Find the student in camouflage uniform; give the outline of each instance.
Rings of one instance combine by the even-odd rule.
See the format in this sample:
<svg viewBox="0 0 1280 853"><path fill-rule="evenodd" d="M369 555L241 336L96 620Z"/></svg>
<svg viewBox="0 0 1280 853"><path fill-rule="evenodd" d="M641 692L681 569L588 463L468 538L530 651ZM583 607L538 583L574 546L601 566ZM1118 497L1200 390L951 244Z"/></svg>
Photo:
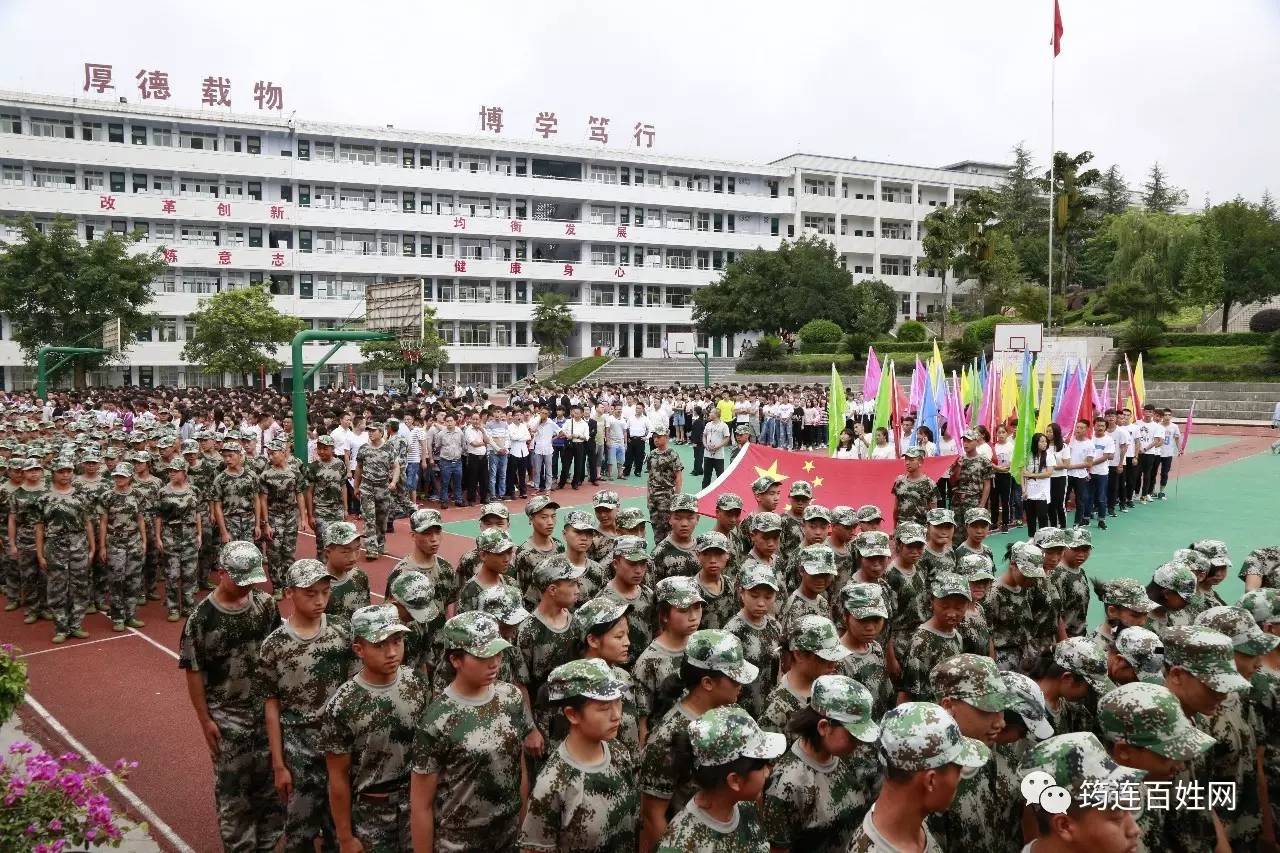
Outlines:
<svg viewBox="0 0 1280 853"><path fill-rule="evenodd" d="M1140 833L1132 812L1110 806L1098 807L1098 796L1092 792L1138 787L1147 774L1143 771L1121 766L1111 759L1095 734L1075 732L1057 735L1037 745L1028 753L1023 772L1044 772L1053 780L1050 792L1063 794L1070 806L1061 812L1055 804L1053 812L1043 806L1044 800L1028 807L1034 819L1037 837L1026 849L1049 849L1072 853L1123 853L1136 847Z"/></svg>
<svg viewBox="0 0 1280 853"><path fill-rule="evenodd" d="M497 680L501 659L511 645L500 637L498 623L486 613L471 611L449 619L442 630L446 654L456 673L451 685L430 704L417 727L417 737L413 752L411 792L413 849L451 853L512 850L516 847L519 815L524 807L530 779L520 750L534 727L523 695L515 686Z"/></svg>
<svg viewBox="0 0 1280 853"><path fill-rule="evenodd" d="M995 811L990 818L998 827L1015 828L1020 826L1024 803L1021 793L1022 774L1019 769L1026 755L1037 742L1053 736L1054 730L1049 722L1042 692L1035 682L1021 673L1003 671L998 674L1006 689L1011 704L1004 710L1004 726L997 734L991 751ZM1021 832L1005 833L1003 841L1006 853L1019 853L1023 845Z"/></svg>
<svg viewBox="0 0 1280 853"><path fill-rule="evenodd" d="M1280 544L1255 549L1246 556L1240 568L1239 577L1245 584L1247 591L1265 588L1275 589L1280 588Z"/></svg>
<svg viewBox="0 0 1280 853"><path fill-rule="evenodd" d="M348 622L355 611L370 604L371 598L369 579L365 572L355 566L359 534L355 524L343 521L330 525L326 535L325 560L326 568L331 577L331 593L326 612L330 617Z"/></svg>
<svg viewBox="0 0 1280 853"><path fill-rule="evenodd" d="M1160 684L1134 682L1119 687L1100 699L1098 705L1099 725L1111 756L1117 764L1146 772L1145 783L1170 783L1187 763L1198 761L1214 744L1214 739L1193 725L1172 693ZM1148 807L1138 814L1137 821L1144 851L1166 850L1164 834L1167 809Z"/></svg>
<svg viewBox="0 0 1280 853"><path fill-rule="evenodd" d="M284 575L296 552L300 523L304 532L311 532L307 519L305 492L306 484L301 467L291 463L286 441L277 437L267 445L269 463L258 477L265 514L264 538L268 572L273 588L273 596L278 600L283 597Z"/></svg>
<svg viewBox="0 0 1280 853"><path fill-rule="evenodd" d="M990 629L982 604L985 600L995 579L992 561L979 554L971 554L959 559L956 573L967 581L971 598L959 627L963 651L994 658L994 648Z"/></svg>
<svg viewBox="0 0 1280 853"><path fill-rule="evenodd" d="M270 748L275 790L285 803L285 850L291 853L312 853L317 836L327 848L336 842L328 805L326 761L320 738L322 717L327 700L351 675L355 665L350 628L346 623L328 619L324 611L330 596L330 578L323 564L315 560L298 560L286 574L286 594L292 605L292 615L262 642L256 674L265 703L266 732Z"/></svg>
<svg viewBox="0 0 1280 853"><path fill-rule="evenodd" d="M756 805L770 772L770 765L786 748L782 736L762 731L746 712L736 707L711 710L689 725L689 741L698 792L672 821L658 843L658 853L676 853L680 851L705 851L709 853L735 853L768 849L767 838L758 821Z"/></svg>
<svg viewBox="0 0 1280 853"><path fill-rule="evenodd" d="M955 516L952 510L944 508L937 508L926 511L927 526L924 532L924 546L921 552L917 567L923 571L925 585L939 572L955 572L958 558L954 551L953 542L956 526Z"/></svg>
<svg viewBox="0 0 1280 853"><path fill-rule="evenodd" d="M81 461L81 472L74 480L74 487L86 498L95 535L94 559L91 563L91 601L89 613L101 612L105 615L109 613L108 600L110 588L105 546L97 536L101 511L101 498L112 486L111 481L101 475L101 459L96 449L90 448L84 452Z"/></svg>
<svg viewBox="0 0 1280 853"><path fill-rule="evenodd" d="M908 521L923 525L926 520L926 513L935 507L937 500L937 489L934 481L921 471L922 461L925 455L923 449L918 447L909 447L902 453L906 472L895 479L890 490L895 500L893 518L895 527L903 522Z"/></svg>
<svg viewBox="0 0 1280 853"><path fill-rule="evenodd" d="M160 557L165 567L167 617L170 622L177 622L182 614L188 614L194 609L197 580L198 557L204 531L201 526L199 497L187 481L187 462L179 456L169 462L169 483L158 492L154 506L155 520L154 538L161 550Z"/></svg>
<svg viewBox="0 0 1280 853"><path fill-rule="evenodd" d="M645 743L645 733L657 725L679 696L670 694L666 682L679 673L689 638L700 626L703 604L699 588L692 578L677 576L664 579L654 586L654 596L657 603L657 636L640 654L632 668L637 711L641 719L641 741Z"/></svg>
<svg viewBox="0 0 1280 853"><path fill-rule="evenodd" d="M531 615L522 607L522 598L512 584L504 583L484 591L478 596L476 609L492 617L498 624L500 637L513 645L520 627ZM458 674L446 653L442 627L436 632L433 651L434 667L432 675L432 696L438 698ZM525 697L526 706L529 702L526 685L528 678L522 658L514 654L503 654L498 672L497 680L516 686Z"/></svg>
<svg viewBox="0 0 1280 853"><path fill-rule="evenodd" d="M149 600L161 600L156 588L160 573L159 543L154 537L154 507L157 494L167 480L163 480L155 475L153 469L154 456L146 451L140 451L130 456L134 469L134 489L145 497L144 512L147 523L148 547L144 561L144 579L145 597L140 597L137 603L142 606Z"/></svg>
<svg viewBox="0 0 1280 853"><path fill-rule="evenodd" d="M1086 731L1100 734L1094 710L1100 697L1115 688L1109 677L1106 653L1101 646L1088 638L1072 637L1058 642L1052 652L1044 654L1029 673L1041 688L1053 727L1057 732Z"/></svg>
<svg viewBox="0 0 1280 853"><path fill-rule="evenodd" d="M984 544L985 540L991 532L992 521L990 511L984 507L977 507L968 513L965 520L964 533L964 539L953 547L952 554L957 562L966 555L975 554L985 556L994 563L994 554L990 548Z"/></svg>
<svg viewBox="0 0 1280 853"><path fill-rule="evenodd" d="M951 715L940 706L929 703L906 703L889 710L880 722L880 755L885 768L881 791L863 819L848 848L849 853L878 853L903 849L904 844L917 844L924 853L940 853L943 849L934 838L926 821L931 814L945 812L950 806L961 781L962 771L982 768L989 760L990 750L982 741L965 737Z"/></svg>
<svg viewBox="0 0 1280 853"><path fill-rule="evenodd" d="M1195 576L1186 564L1170 562L1158 566L1146 588L1148 597L1160 605L1151 615L1152 621L1161 628L1168 626L1192 624L1198 614L1193 615L1186 612L1197 591L1197 581Z"/></svg>
<svg viewBox="0 0 1280 853"><path fill-rule="evenodd" d="M15 455L5 459L0 467L0 474L7 474L7 478L0 485L0 508L4 509L5 523L1 529L4 534L3 549L0 553L0 574L3 578L3 590L6 600L4 611L9 612L20 608L24 601L24 590L21 576L16 559L10 555L10 536L8 530L8 510L14 493L23 482L22 458Z"/></svg>
<svg viewBox="0 0 1280 853"><path fill-rule="evenodd" d="M525 512L531 527L530 537L518 547L510 571L525 594L525 606L530 609L536 606L541 598L541 590L537 589L534 582L534 572L541 562L551 556L564 553L565 549L563 543L553 538L560 504L545 495L535 495L526 503Z"/></svg>
<svg viewBox="0 0 1280 853"><path fill-rule="evenodd" d="M789 633L785 636L792 663L790 669L781 678L766 700L766 707L760 718L760 725L769 731L786 732L787 721L794 713L808 704L814 680L823 675L834 674L838 663L851 653L840 641L834 625L825 616L805 615L793 622Z"/></svg>
<svg viewBox="0 0 1280 853"><path fill-rule="evenodd" d="M580 659L563 664L551 672L547 682L549 700L567 720L570 732L544 766L533 786L519 836L519 849L541 851L634 851L639 813L639 795L636 779L636 757L626 745L616 742L626 686L603 659Z"/></svg>
<svg viewBox="0 0 1280 853"><path fill-rule="evenodd" d="M35 531L40 518L40 505L46 490L41 462L35 458L28 458L20 462L23 473L23 482L13 492L9 500L8 513L8 548L10 558L17 567L26 605L25 624L33 624L40 618L53 619L47 605L47 581L45 573L38 564Z"/></svg>
<svg viewBox="0 0 1280 853"><path fill-rule="evenodd" d="M1200 581L1199 589L1207 601L1207 606L1224 605L1226 603L1215 589L1225 578L1232 565L1226 544L1220 539L1202 539L1191 543L1190 547L1208 560L1211 568Z"/></svg>
<svg viewBox="0 0 1280 853"><path fill-rule="evenodd" d="M779 556L785 584L789 589L794 590L800 586L801 578L801 550L813 545L825 544L831 525L831 512L825 507L819 504L810 503L804 508L802 524L799 528L800 538L792 547L786 549L780 539ZM830 582L830 589L838 590L838 568L837 577ZM785 520L789 515L783 515L785 536ZM832 550L834 568L834 550Z"/></svg>
<svg viewBox="0 0 1280 853"><path fill-rule="evenodd" d="M1067 636L1072 637L1084 636L1087 630L1087 616L1090 603L1091 582L1082 565L1092 547L1091 534L1088 528L1078 527L1066 532L1053 528L1043 528L1037 531L1036 543L1045 553L1045 564L1046 572L1057 592ZM1060 542L1065 552L1060 563L1050 567L1049 553L1059 547ZM1050 531L1042 536L1043 529Z"/></svg>
<svg viewBox="0 0 1280 853"><path fill-rule="evenodd" d="M833 608L832 619L839 624L843 619L843 614L839 612L840 604L840 592L858 569L858 558L856 549L852 545L857 524L856 512L849 506L838 505L829 509L830 520L827 543L831 548L834 556L837 573L832 585L834 591L832 603Z"/></svg>
<svg viewBox="0 0 1280 853"><path fill-rule="evenodd" d="M1202 591L1201 587L1208 575L1213 569L1207 557L1194 549L1183 548L1174 550L1171 562L1186 565L1196 580L1196 588L1184 609L1178 612L1175 624L1192 624L1196 616L1216 604L1209 594Z"/></svg>
<svg viewBox="0 0 1280 853"><path fill-rule="evenodd" d="M35 529L36 560L46 577L48 610L52 612L55 625L52 643L63 643L69 636L83 639L89 636L82 626L85 613L92 603L92 579L90 566L95 554L96 529L93 522L94 514L86 498L72 485L75 463L73 457L65 456L53 464L53 481L51 487L41 495Z"/></svg>
<svg viewBox="0 0 1280 853"><path fill-rule="evenodd" d="M575 612L573 618L574 631L578 639L578 648L582 658L601 661L609 666L613 679L623 685L624 691L621 701L620 720L616 740L628 748L638 761L640 748L639 723L632 688L632 678L625 668L629 661L630 639L629 631L630 607L614 598L599 596L583 603Z"/></svg>
<svg viewBox="0 0 1280 853"><path fill-rule="evenodd" d="M827 595L836 574L833 551L825 544L812 544L796 551L798 567L799 586L789 596L781 609L780 620L784 636L789 635L791 626L802 616L810 614L829 617L832 611Z"/></svg>
<svg viewBox="0 0 1280 853"><path fill-rule="evenodd" d="M717 497L715 507L715 525L713 529L727 536L730 542L730 560L726 570L726 576L731 580L736 579L745 552L742 548L739 527L741 520L743 505L742 499L734 493L724 492Z"/></svg>
<svg viewBox="0 0 1280 853"><path fill-rule="evenodd" d="M409 447L407 442L411 439L401 438L399 434L400 421L396 418L387 418L386 425L387 443L400 474L396 486L390 490L391 496L391 512L388 524L393 523L394 519L410 516L417 508L416 499L410 496L407 486L406 468Z"/></svg>
<svg viewBox="0 0 1280 853"><path fill-rule="evenodd" d="M892 677L898 682L907 650L917 628L930 617L931 609L927 579L919 564L924 548L926 534L924 529L912 522L903 522L895 531L896 552L883 575L883 585L887 587L886 601L889 617L885 647ZM882 533L870 532L858 535L855 544L863 563L859 572L865 574L867 556L887 557L889 553L889 537ZM945 510L931 510L935 513Z"/></svg>
<svg viewBox="0 0 1280 853"><path fill-rule="evenodd" d="M662 542L670 532L669 516L673 497L682 490L684 464L676 451L667 444L669 440L666 426L659 426L653 430L654 446L647 459L648 472L647 483L648 495L647 499L650 522L653 526L655 542Z"/></svg>
<svg viewBox="0 0 1280 853"><path fill-rule="evenodd" d="M1146 628L1136 626L1123 628L1116 636L1114 640L1106 643L1108 675L1117 686L1140 681L1147 683L1163 684L1163 647L1159 636ZM1094 642L1100 642L1095 635Z"/></svg>
<svg viewBox="0 0 1280 853"><path fill-rule="evenodd" d="M564 558L573 566L582 570L583 574L580 580L580 600L585 600L598 594L607 580L604 566L588 557L588 552L594 535L598 530L594 517L583 510L573 510L568 513L561 532L565 547Z"/></svg>
<svg viewBox="0 0 1280 853"><path fill-rule="evenodd" d="M178 667L185 671L188 692L214 765L214 791L218 810L220 834L224 849L236 853L264 853L273 849L284 827L282 809L275 793L264 724L264 699L259 689L257 670L262 642L280 625L279 613L271 596L252 587L267 580L260 551L252 542L238 541L225 544L220 551L217 588L199 603L183 627Z"/></svg>
<svg viewBox="0 0 1280 853"><path fill-rule="evenodd" d="M202 532L201 545L198 554L197 567L198 585L208 590L212 585L210 579L210 573L216 561L217 545L214 526L209 511L209 497L217 470L201 452L198 442L193 439L182 442L181 454L188 466L188 479L199 503L199 511Z"/></svg>
<svg viewBox="0 0 1280 853"><path fill-rule="evenodd" d="M657 612L654 591L645 581L649 563L649 558L643 538L632 536L619 536L613 541L612 576L599 595L629 607L628 618L629 647L627 661L623 666L629 671L641 653L652 642L657 622Z"/></svg>
<svg viewBox="0 0 1280 853"><path fill-rule="evenodd" d="M1262 724L1259 745L1262 751L1262 776L1267 786L1273 828L1280 820L1280 646L1261 656L1257 670L1251 679L1250 697L1256 708ZM1280 589L1265 587L1246 592L1237 605L1252 617L1259 628L1269 636L1280 637Z"/></svg>
<svg viewBox="0 0 1280 853"><path fill-rule="evenodd" d="M695 547L700 568L694 579L698 585L704 602L701 627L705 629L722 629L738 611L738 599L732 584L723 577L729 554L729 539L717 531L709 531L697 537ZM679 517L673 513L673 519ZM677 526L683 522L676 521Z"/></svg>
<svg viewBox="0 0 1280 853"><path fill-rule="evenodd" d="M882 770L876 747L880 732L872 714L873 696L862 684L841 674L821 676L814 683L809 707L799 710L789 722L789 733L795 740L773 768L763 798L762 822L773 851L813 851L817 853L844 853L878 791Z"/></svg>
<svg viewBox="0 0 1280 853"><path fill-rule="evenodd" d="M458 599L460 582L458 573L449 561L439 555L443 534L442 519L439 511L431 509L418 509L411 514L409 524L414 549L398 562L389 575L384 597L390 596L390 585L400 573L407 570L419 571L427 576L434 588L436 599L444 609Z"/></svg>
<svg viewBox="0 0 1280 853"><path fill-rule="evenodd" d="M409 629L404 638L404 654L402 666L422 679L425 684L432 685L432 674L437 665L435 641L439 630L444 620L444 610L439 604L434 586L430 578L421 572L411 570L400 573L390 585L385 600L395 606L400 622Z"/></svg>
<svg viewBox="0 0 1280 853"><path fill-rule="evenodd" d="M735 533L740 551L745 557L753 548L752 523L753 518L761 513L776 514L780 495L780 482L768 476L762 476L751 482L751 490L757 504L756 511L741 516ZM779 516L778 523L781 531L781 520Z"/></svg>
<svg viewBox="0 0 1280 853"><path fill-rule="evenodd" d="M534 722L540 738L536 737L527 745L532 769L541 767L542 760L558 744L552 738L550 727L554 715L542 690L551 670L577 657L577 638L573 630L571 609L578 601L584 567L571 565L566 556L558 555L542 561L534 571L534 585L540 592L540 601L532 612L532 617L524 622L517 633L516 652L521 658L528 676L527 686L532 704Z"/></svg>
<svg viewBox="0 0 1280 853"><path fill-rule="evenodd" d="M951 502L956 514L957 523L965 523L968 511L986 505L989 495L994 468L991 461L976 452L981 438L980 434L975 430L970 429L962 434L964 452L955 463L951 492Z"/></svg>
<svg viewBox="0 0 1280 853"><path fill-rule="evenodd" d="M501 586L507 586L519 592L515 582L506 573L511 561L514 545L504 529L493 527L481 531L475 541L480 560L475 572L463 585L457 596L457 612L465 612L479 609L479 598L489 590Z"/></svg>
<svg viewBox="0 0 1280 853"><path fill-rule="evenodd" d="M616 514L616 523L620 535L625 535L645 537L645 527L647 523L642 510L636 507L627 507L619 510Z"/></svg>
<svg viewBox="0 0 1280 853"><path fill-rule="evenodd" d="M778 550L780 542L781 520L775 512L762 512L753 513L749 520L750 534L749 545L739 569L740 573L745 573L746 569L754 565L761 565L773 571L780 586L780 597L784 601L787 590L785 578L781 576L782 562L778 557Z"/></svg>
<svg viewBox="0 0 1280 853"><path fill-rule="evenodd" d="M330 810L339 844L345 851L357 839L366 853L389 853L406 849L410 843L409 814L409 772L415 756L415 740L429 700L429 688L420 678L402 668L403 635L408 630L398 619L396 609L388 604L364 606L351 615L350 627L361 668L357 674L338 687L324 707L320 738L326 757Z"/></svg>
<svg viewBox="0 0 1280 853"><path fill-rule="evenodd" d="M854 580L847 584L840 592L844 629L840 641L851 653L837 664L837 672L862 684L871 693L873 718L877 718L894 705L896 696L888 673L884 649L878 640L888 620L888 610L884 599L885 589L879 584Z"/></svg>
<svg viewBox="0 0 1280 853"><path fill-rule="evenodd" d="M593 510L598 523L598 530L588 551L590 558L607 565L613 558L613 543L619 535L616 525L616 513L620 504L620 497L616 491L602 489L595 493L592 500Z"/></svg>
<svg viewBox="0 0 1280 853"><path fill-rule="evenodd" d="M902 677L898 697L900 703L906 701L934 701L937 697L931 678L934 666L963 652L963 642L959 628L971 599L968 580L952 572L943 572L934 576L930 584L932 616L919 626L913 636L903 663Z"/></svg>
<svg viewBox="0 0 1280 853"><path fill-rule="evenodd" d="M802 546L805 538L803 534L804 512L811 502L813 495L813 486L806 480L796 480L791 483L788 493L788 503L783 512L779 513L782 523L782 534L780 540L779 553L785 560L789 558Z"/></svg>
<svg viewBox="0 0 1280 853"><path fill-rule="evenodd" d="M986 619L990 627L997 663L1001 667L1028 674L1044 650L1032 643L1037 608L1052 606L1056 615L1056 595L1050 597L1044 592L1052 588L1044 573L1042 551L1028 542L1016 542L1011 546L1006 569L995 582L984 604Z"/></svg>
<svg viewBox="0 0 1280 853"><path fill-rule="evenodd" d="M653 583L667 577L676 576L694 577L700 572L700 564L692 534L697 521L697 499L692 495L680 493L671 496L665 516L668 534L663 538L657 538L657 522L654 523L655 535L655 547L652 557L654 568Z"/></svg>
<svg viewBox="0 0 1280 853"><path fill-rule="evenodd" d="M675 677L684 693L645 742L639 773L642 823L639 848L643 851L653 849L654 844L667 830L669 821L681 812L694 794L694 779L689 751L690 725L715 709L733 705L739 700L743 687L755 681L759 674L758 669L744 658L742 645L733 634L718 630L696 631L689 639L686 654Z"/></svg>
<svg viewBox="0 0 1280 853"><path fill-rule="evenodd" d="M143 628L145 623L135 616L138 597L142 594L143 574L143 561L148 539L140 497L132 487L133 469L128 463L119 463L112 473L113 488L104 494L100 502L99 539L105 552L110 575L110 615L113 631L122 632L126 627Z"/></svg>
<svg viewBox="0 0 1280 853"><path fill-rule="evenodd" d="M482 506L479 521L482 531L492 528L500 528L509 534L510 524L510 512L502 502L491 502ZM475 574L481 562L480 551L474 547L459 558L455 574L454 589L460 589Z"/></svg>
<svg viewBox="0 0 1280 853"><path fill-rule="evenodd" d="M772 614L779 586L774 574L768 567L757 564L741 574L736 587L740 609L722 628L737 637L742 646L744 658L759 670L758 677L743 688L738 704L758 719L764 711L768 697L777 683L783 635L780 623Z"/></svg>
<svg viewBox="0 0 1280 853"><path fill-rule="evenodd" d="M388 526L393 520L391 513L391 491L396 487L400 472L394 456L384 439L383 424L375 422L369 425L369 441L361 446L358 452L353 486L359 496L361 513L365 526L364 541L365 559L369 561L377 559L385 550L385 537Z"/></svg>
<svg viewBox="0 0 1280 853"><path fill-rule="evenodd" d="M219 537L224 544L230 541L256 541L262 536L261 521L262 517L260 488L257 475L245 469L244 464L243 448L235 441L228 441L221 447L226 468L215 476L210 498L210 511L218 528Z"/></svg>
<svg viewBox="0 0 1280 853"><path fill-rule="evenodd" d="M307 515L316 539L317 557L321 556L325 544L325 532L330 524L345 520L348 514L347 497L347 467L345 462L334 455L334 438L330 435L321 435L316 442L317 460L307 463L305 473Z"/></svg>

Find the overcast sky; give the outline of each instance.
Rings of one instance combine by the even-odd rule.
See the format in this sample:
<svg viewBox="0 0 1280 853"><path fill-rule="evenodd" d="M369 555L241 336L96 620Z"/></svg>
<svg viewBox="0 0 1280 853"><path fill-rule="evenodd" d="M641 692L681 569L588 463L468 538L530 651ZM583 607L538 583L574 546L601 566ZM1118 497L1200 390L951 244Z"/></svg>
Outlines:
<svg viewBox="0 0 1280 853"><path fill-rule="evenodd" d="M609 2L470 0L450 3L227 0L191 3L0 0L0 88L80 96L84 62L112 63L119 92L137 101L133 77L141 67L169 72L175 106L199 107L199 83L208 74L231 77L233 109L252 112L252 82L264 78L284 85L286 108L302 118L453 132L476 132L480 105L503 106L507 137L531 136L538 111L557 112L561 141L584 142L589 114L611 117L611 147L627 145L636 120L655 124L659 153L767 161L798 151L927 165L974 159L1006 162L1013 144L1024 139L1044 164L1048 154L1052 0L912 0L908 2L762 2ZM1061 0L1065 32L1057 69L1057 148L1068 151L1091 150L1100 169L1116 162L1135 187L1156 159L1198 207L1207 193L1215 203L1240 194L1255 200L1267 186L1280 195L1280 159L1275 156L1280 119L1280 3L1275 0Z"/></svg>

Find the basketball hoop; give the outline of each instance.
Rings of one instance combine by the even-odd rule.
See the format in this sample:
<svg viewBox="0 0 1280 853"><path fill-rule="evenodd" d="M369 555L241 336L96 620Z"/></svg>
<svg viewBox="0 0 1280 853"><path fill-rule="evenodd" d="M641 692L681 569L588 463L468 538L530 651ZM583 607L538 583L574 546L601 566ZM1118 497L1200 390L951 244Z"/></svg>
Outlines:
<svg viewBox="0 0 1280 853"><path fill-rule="evenodd" d="M420 349L418 340L406 340L402 339L400 342L400 348L399 353L401 360L409 364L416 364L420 363L422 354Z"/></svg>

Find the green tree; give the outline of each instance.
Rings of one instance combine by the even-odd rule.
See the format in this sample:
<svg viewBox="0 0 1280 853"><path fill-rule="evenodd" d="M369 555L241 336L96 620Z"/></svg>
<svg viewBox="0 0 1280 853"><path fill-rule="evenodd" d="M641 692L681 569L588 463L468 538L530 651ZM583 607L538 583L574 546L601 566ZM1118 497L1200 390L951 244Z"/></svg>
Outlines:
<svg viewBox="0 0 1280 853"><path fill-rule="evenodd" d="M1020 142L1013 149L1014 163L997 191L997 217L1000 227L1011 239L1023 273L1038 280L1047 278L1048 203L1037 168L1026 145Z"/></svg>
<svg viewBox="0 0 1280 853"><path fill-rule="evenodd" d="M848 329L854 310L852 277L842 264L833 244L814 235L791 242L784 240L777 250L758 249L744 254L727 267L718 282L694 292L693 319L703 333L714 336L753 331L773 333L794 333L812 319L830 319Z"/></svg>
<svg viewBox="0 0 1280 853"><path fill-rule="evenodd" d="M1047 288L1033 284L1023 284L1010 295L1005 305L1014 309L1018 317L1030 322L1043 323L1048 319L1048 297ZM1054 315L1060 317L1066 312L1066 302L1061 296L1054 296Z"/></svg>
<svg viewBox="0 0 1280 853"><path fill-rule="evenodd" d="M421 339L389 341L368 341L360 343L360 351L366 367L376 370L409 372L411 379L421 370L431 374L449 362L445 342L436 330L435 309L431 306L424 306L424 335ZM415 353L417 358L405 358L405 352Z"/></svg>
<svg viewBox="0 0 1280 853"><path fill-rule="evenodd" d="M574 319L564 296L560 294L548 292L540 295L536 298L533 313L532 335L535 341L539 343L541 352L558 358L564 351L565 344L574 329Z"/></svg>
<svg viewBox="0 0 1280 853"><path fill-rule="evenodd" d="M99 346L101 326L110 319L121 318L125 336L152 325L152 315L144 311L154 297L150 285L166 268L161 250L143 254L130 251L139 237L111 233L84 243L77 237L75 220L59 215L45 231L38 230L29 216L18 221L19 239L11 243L0 241L0 311L8 315L14 336L27 359L34 362L37 350L44 346ZM84 388L86 372L104 363L106 356L78 357L73 362L75 387Z"/></svg>
<svg viewBox="0 0 1280 853"><path fill-rule="evenodd" d="M1157 161L1151 168L1141 197L1143 206L1148 212L1163 213L1173 213L1177 208L1186 204L1188 199L1187 192L1169 183L1168 177Z"/></svg>
<svg viewBox="0 0 1280 853"><path fill-rule="evenodd" d="M957 267L957 273L977 281L976 293L982 314L998 311L1012 291L1024 281L1021 264L1012 239L999 223L1000 199L996 191L980 190L967 196L964 202L967 233L963 256Z"/></svg>
<svg viewBox="0 0 1280 853"><path fill-rule="evenodd" d="M1084 241L1097 225L1096 210L1099 200L1093 188L1102 180L1098 170L1082 168L1094 159L1091 151L1084 151L1074 156L1061 151L1054 154L1053 187L1049 186L1049 173L1040 184L1045 193L1052 191L1054 200L1055 264L1055 281L1060 283L1059 291L1066 294L1078 266L1077 259Z"/></svg>
<svg viewBox="0 0 1280 853"><path fill-rule="evenodd" d="M865 279L852 286L851 313L845 327L855 337L869 341L883 336L891 330L897 321L899 296L889 285L878 279Z"/></svg>
<svg viewBox="0 0 1280 853"><path fill-rule="evenodd" d="M195 336L187 341L183 349L183 359L199 365L205 374L230 373L250 376L264 367L268 371L278 370L282 365L276 357L277 349L291 341L295 334L305 326L304 321L281 313L272 304L271 296L263 286L256 285L218 293L200 301L197 310L188 318L193 322Z"/></svg>
<svg viewBox="0 0 1280 853"><path fill-rule="evenodd" d="M947 274L963 260L966 246L972 230L972 219L969 211L964 207L956 205L938 208L927 215L923 222L926 231L922 239L923 255L921 261L929 268L938 271L941 277L941 294L942 308L939 313L941 326L940 337L946 341L947 297Z"/></svg>
<svg viewBox="0 0 1280 853"><path fill-rule="evenodd" d="M1271 221L1275 221L1280 218L1280 213L1278 210L1275 200L1267 188L1263 190L1259 206Z"/></svg>
<svg viewBox="0 0 1280 853"><path fill-rule="evenodd" d="M1109 269L1110 283L1104 291L1105 302L1111 312L1140 321L1154 321L1161 314L1187 303L1187 295L1183 286L1183 273L1195 240L1196 221L1192 217L1133 210L1108 218L1107 231L1117 248Z"/></svg>
<svg viewBox="0 0 1280 853"><path fill-rule="evenodd" d="M1222 311L1222 331L1226 332L1230 309L1234 306L1260 302L1280 294L1280 225L1261 204L1253 204L1237 198L1232 201L1212 207L1205 215L1210 224L1201 243L1216 244L1216 251L1205 249L1193 257L1195 262L1190 271L1194 274L1198 293ZM1216 275L1212 265L1215 253L1221 266L1220 275Z"/></svg>
<svg viewBox="0 0 1280 853"><path fill-rule="evenodd" d="M1102 215L1119 214L1127 210L1130 206L1130 190L1118 166L1113 164L1102 175L1098 184L1097 199L1097 210Z"/></svg>

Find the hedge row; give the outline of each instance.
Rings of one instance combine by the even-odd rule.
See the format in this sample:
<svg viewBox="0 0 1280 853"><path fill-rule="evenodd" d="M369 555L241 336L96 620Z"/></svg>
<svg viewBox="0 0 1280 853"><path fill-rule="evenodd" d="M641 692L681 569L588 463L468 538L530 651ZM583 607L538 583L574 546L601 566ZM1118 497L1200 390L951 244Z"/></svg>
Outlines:
<svg viewBox="0 0 1280 853"><path fill-rule="evenodd" d="M1213 381L1232 382L1275 381L1280 379L1280 367L1266 364L1231 365L1171 364L1158 365L1154 364L1144 369L1145 380L1154 381Z"/></svg>
<svg viewBox="0 0 1280 853"><path fill-rule="evenodd" d="M1163 337L1162 345L1171 347L1202 346L1214 347L1248 345L1265 345L1268 341L1270 336L1266 333L1248 332L1237 332L1235 333L1166 333Z"/></svg>

